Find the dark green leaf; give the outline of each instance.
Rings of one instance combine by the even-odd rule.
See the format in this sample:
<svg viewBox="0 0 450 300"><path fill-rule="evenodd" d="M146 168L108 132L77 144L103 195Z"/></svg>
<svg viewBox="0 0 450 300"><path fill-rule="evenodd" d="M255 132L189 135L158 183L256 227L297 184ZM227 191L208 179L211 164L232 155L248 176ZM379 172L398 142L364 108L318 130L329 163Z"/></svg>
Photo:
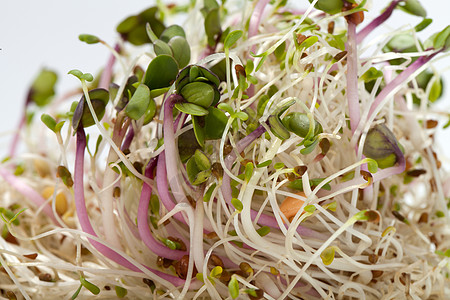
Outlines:
<svg viewBox="0 0 450 300"><path fill-rule="evenodd" d="M186 37L184 29L181 26L177 25L172 25L168 27L161 33L160 40L167 43L174 37L181 37L185 38Z"/></svg>
<svg viewBox="0 0 450 300"><path fill-rule="evenodd" d="M271 228L267 226L264 226L260 227L260 228L256 230L258 234L262 237L270 233L271 229Z"/></svg>
<svg viewBox="0 0 450 300"><path fill-rule="evenodd" d="M201 116L193 116L192 119L192 121L194 129L195 136L197 140L197 141L202 148L205 146L205 137L204 118Z"/></svg>
<svg viewBox="0 0 450 300"><path fill-rule="evenodd" d="M379 70L374 67L372 67L364 73L360 78L365 82L369 82L374 80L378 78L383 76L383 72Z"/></svg>
<svg viewBox="0 0 450 300"><path fill-rule="evenodd" d="M268 124L269 122L271 132L278 138L284 140L289 138L290 136L290 134L286 127L285 127L279 119L278 116L272 115L268 117Z"/></svg>
<svg viewBox="0 0 450 300"><path fill-rule="evenodd" d="M214 88L210 84L202 82L191 82L183 87L180 92L181 96L188 102L207 108L213 103L215 95L214 94Z"/></svg>
<svg viewBox="0 0 450 300"><path fill-rule="evenodd" d="M195 155L189 159L186 165L186 169L190 183L194 185L198 185L206 181L211 175L211 171L210 169L206 170L201 170L197 163L195 156ZM198 150L197 149L196 154Z"/></svg>
<svg viewBox="0 0 450 300"><path fill-rule="evenodd" d="M148 87L144 84L140 84L131 98L125 110L127 116L135 120L140 119L146 112L150 103L151 98L150 97L150 91Z"/></svg>
<svg viewBox="0 0 450 300"><path fill-rule="evenodd" d="M398 52L403 53L416 52L417 50L415 41L414 37L410 34L399 34L392 37L383 49L384 52Z"/></svg>
<svg viewBox="0 0 450 300"><path fill-rule="evenodd" d="M204 116L208 114L208 110L198 105L191 103L176 103L175 106L178 110L184 113L189 114L195 116Z"/></svg>
<svg viewBox="0 0 450 300"><path fill-rule="evenodd" d="M159 55L151 61L147 69L145 76L144 83L148 86L150 90L164 88L170 86L175 79L178 73L178 65L174 58L170 56L166 55Z"/></svg>
<svg viewBox="0 0 450 300"><path fill-rule="evenodd" d="M228 121L228 118L225 113L218 109L213 107L208 108L209 113L205 117L205 138L209 140L218 139L222 137L224 130Z"/></svg>
<svg viewBox="0 0 450 300"><path fill-rule="evenodd" d="M154 50L156 55L161 55L165 54L166 55L173 56L173 53L171 47L166 43L158 39L158 40L155 41L153 45L154 46Z"/></svg>
<svg viewBox="0 0 450 300"><path fill-rule="evenodd" d="M178 151L180 156L180 160L184 163L187 162L188 159L194 155L196 149L200 149L201 147L197 141L193 130L189 130L181 134L178 138Z"/></svg>
<svg viewBox="0 0 450 300"><path fill-rule="evenodd" d="M190 47L188 43L185 38L180 36L176 36L171 39L170 38L169 45L172 51L174 59L177 61L179 68L183 68L189 63L190 59Z"/></svg>
<svg viewBox="0 0 450 300"><path fill-rule="evenodd" d="M341 0L319 0L315 5L314 7L319 10L321 10L327 13L331 14L335 14L341 12L343 7L343 1ZM314 2L312 1L314 0L309 0L310 3Z"/></svg>
<svg viewBox="0 0 450 300"><path fill-rule="evenodd" d="M143 124L145 125L151 122L153 119L156 113L156 104L155 100L151 98L148 106L146 111L144 115L144 122Z"/></svg>
<svg viewBox="0 0 450 300"><path fill-rule="evenodd" d="M198 148L195 152L193 157L198 168L198 169L202 171L207 170L211 168L211 163L207 156L200 150Z"/></svg>
<svg viewBox="0 0 450 300"><path fill-rule="evenodd" d="M258 168L262 168L268 166L272 163L272 160L267 160L267 161L260 163L257 165L255 166Z"/></svg>
<svg viewBox="0 0 450 300"><path fill-rule="evenodd" d="M307 114L303 113L296 112L292 112L287 115L283 118L282 123L285 128L299 136L305 138L308 134L311 129L310 126L310 122ZM319 135L323 130L321 124L315 120L313 137Z"/></svg>
<svg viewBox="0 0 450 300"><path fill-rule="evenodd" d="M117 32L121 34L122 38L126 40L135 45L141 45L151 42L147 34L146 26L147 22L150 26L152 31L156 37L159 37L163 31L164 31L165 27L161 20L157 18L158 8L156 7L152 7L145 10L137 15L130 16L120 23L116 28Z"/></svg>
<svg viewBox="0 0 450 300"><path fill-rule="evenodd" d="M73 186L73 181L71 173L65 166L60 165L57 169L57 177L61 178L61 179L66 186L70 188L71 187Z"/></svg>
<svg viewBox="0 0 450 300"><path fill-rule="evenodd" d="M72 124L75 131L81 123L83 127L88 127L95 124L93 117L86 102L84 95L83 95L76 108L72 120ZM101 120L104 114L106 106L109 100L109 94L107 90L103 89L95 89L88 92L93 107L98 119Z"/></svg>

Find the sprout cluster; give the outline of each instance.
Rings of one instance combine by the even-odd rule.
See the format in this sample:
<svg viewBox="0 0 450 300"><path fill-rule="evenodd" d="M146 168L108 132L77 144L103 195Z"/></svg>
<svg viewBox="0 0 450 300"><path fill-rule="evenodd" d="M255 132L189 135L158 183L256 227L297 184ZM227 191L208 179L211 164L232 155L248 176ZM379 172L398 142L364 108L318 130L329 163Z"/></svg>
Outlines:
<svg viewBox="0 0 450 300"><path fill-rule="evenodd" d="M77 88L54 101L57 74L45 68L30 87L18 131L25 137L28 153L16 153L22 135L14 136L10 153L0 166L1 267L0 296L10 299L71 299L92 297L142 299L442 299L450 298L450 175L434 142L435 131L449 120L449 113L436 111L432 105L442 97L443 83L435 62L450 46L450 26L421 42L414 33L433 25L418 0L392 0L376 19L365 20L366 0L308 0L300 11L285 0L234 1L196 0L184 5L159 3L124 20L117 26L118 42L113 47L96 35L80 34L79 40L89 45L109 48L111 56L99 75L70 70ZM388 21L395 9L420 17L417 27L388 33L369 41L372 30ZM173 16L185 16L183 25L169 25ZM366 52L370 44L378 49L372 57Z"/></svg>

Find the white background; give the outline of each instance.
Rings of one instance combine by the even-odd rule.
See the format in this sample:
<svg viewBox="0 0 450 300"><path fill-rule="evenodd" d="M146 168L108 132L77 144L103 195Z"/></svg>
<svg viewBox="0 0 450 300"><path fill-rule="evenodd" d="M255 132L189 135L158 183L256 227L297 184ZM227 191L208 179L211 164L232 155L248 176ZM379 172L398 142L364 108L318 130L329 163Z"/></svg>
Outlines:
<svg viewBox="0 0 450 300"><path fill-rule="evenodd" d="M109 54L108 50L100 45L88 45L78 41L78 34L87 33L96 35L113 45L116 39L115 27L124 17L137 13L150 6L155 1L121 0L82 0L72 1L50 0L20 0L8 1L2 0L0 6L0 156L4 155L11 139L11 133L17 125L29 84L40 69L46 67L56 70L59 74L59 81L56 92L63 92L78 86L77 80L72 76L67 75L68 71L75 68L95 75L108 59ZM449 22L450 1L444 0L422 0L429 17L433 18L433 22L426 30L418 35L424 38L444 28ZM397 28L405 24L415 25L420 22L420 18L408 15L397 10L388 21L389 27L385 26L380 30L389 30ZM389 1L375 0L370 14L365 16L367 20L373 18ZM449 78L450 59L447 57L435 66L440 72L447 68L445 77ZM447 92L439 104L440 109L450 112L450 93ZM450 133L445 138L440 137L443 146L450 149ZM296 0L296 3L304 3L305 8L308 2L304 0ZM449 87L450 81L445 79Z"/></svg>

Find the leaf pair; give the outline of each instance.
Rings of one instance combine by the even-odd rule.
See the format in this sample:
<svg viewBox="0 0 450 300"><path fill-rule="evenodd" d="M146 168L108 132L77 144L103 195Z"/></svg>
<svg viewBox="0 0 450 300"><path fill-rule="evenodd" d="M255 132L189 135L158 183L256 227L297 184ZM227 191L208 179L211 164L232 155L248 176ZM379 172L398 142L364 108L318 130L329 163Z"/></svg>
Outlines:
<svg viewBox="0 0 450 300"><path fill-rule="evenodd" d="M177 63L179 69L183 68L189 63L190 59L190 47L186 39L185 33L182 27L177 25L173 25L166 28L162 33L159 39L153 41L154 51L157 56L162 55L167 55L173 57ZM147 31L151 31L151 27L148 24Z"/></svg>

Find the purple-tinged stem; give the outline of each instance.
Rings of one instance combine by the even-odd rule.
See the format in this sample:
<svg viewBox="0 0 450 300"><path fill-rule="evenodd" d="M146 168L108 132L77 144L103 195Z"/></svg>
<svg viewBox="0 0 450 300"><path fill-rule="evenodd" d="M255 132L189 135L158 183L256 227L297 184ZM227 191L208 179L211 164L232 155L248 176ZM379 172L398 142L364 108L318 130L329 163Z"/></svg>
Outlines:
<svg viewBox="0 0 450 300"><path fill-rule="evenodd" d="M269 2L269 0L258 0L258 2L255 7L249 22L248 37L249 38L256 35L257 34L259 25L265 8ZM254 53L255 47L255 46L256 45L252 46L252 50Z"/></svg>
<svg viewBox="0 0 450 300"><path fill-rule="evenodd" d="M158 158L156 174L156 178L157 190L161 201L165 208L169 211L173 210L175 208L175 204L171 197L169 192L169 188L167 178L166 164L165 151L162 151ZM173 217L178 220L186 224L186 223L180 211L173 216Z"/></svg>
<svg viewBox="0 0 450 300"><path fill-rule="evenodd" d="M370 108L368 118L369 119L371 118L373 113L384 99L397 87L402 84L416 71L425 64L427 63L442 50L441 50L427 56L421 56L414 62L404 70L393 80L386 85L376 97L373 102Z"/></svg>
<svg viewBox="0 0 450 300"><path fill-rule="evenodd" d="M180 182L178 166L177 167L178 157L177 148L175 140L173 118L173 110L175 103L179 102L184 101L182 96L175 94L171 94L166 100L164 104L164 124L163 129L166 160L166 166L168 181L170 187L173 195L177 203L188 202L183 189L181 182Z"/></svg>
<svg viewBox="0 0 450 300"><path fill-rule="evenodd" d="M232 166L236 159L236 154L241 152L266 131L266 128L261 125L248 135L239 141L236 145L236 151L232 151L225 159L225 164L226 168L230 170ZM224 199L228 205L232 205L231 202L232 197L231 184L231 178L225 171L222 180L221 191ZM275 217L264 214L260 214L257 223L261 225L266 226L273 228L279 228L278 224ZM300 235L319 238L322 237L320 233L315 232L315 231L305 227L297 226L297 231ZM255 220L258 214L259 213L251 208L250 212L252 220Z"/></svg>
<svg viewBox="0 0 450 300"><path fill-rule="evenodd" d="M130 126L127 133L125 138L121 147L122 152L123 151L129 148L134 137L135 136L133 126Z"/></svg>
<svg viewBox="0 0 450 300"><path fill-rule="evenodd" d="M50 217L55 224L59 224L58 223L54 215L51 207L41 195L28 185L22 180L17 177L4 168L0 168L0 174L4 179L7 182L22 195L32 201L37 207L43 206L42 211L49 217Z"/></svg>
<svg viewBox="0 0 450 300"><path fill-rule="evenodd" d="M393 11L398 4L398 3L402 1L403 0L395 0L390 3L390 4L385 10L383 13L373 20L357 34L356 38L356 42L357 44L361 43L363 39L367 37L373 30L383 23L391 16Z"/></svg>
<svg viewBox="0 0 450 300"><path fill-rule="evenodd" d="M17 129L15 133L14 134L13 139L10 145L9 156L11 158L15 156L17 150L17 146L19 141L20 135L20 133L24 126L26 122L26 105L23 110L25 110L24 111L17 127Z"/></svg>
<svg viewBox="0 0 450 300"><path fill-rule="evenodd" d="M116 59L116 58L112 53L109 58L105 68L102 73L101 76L98 87L100 88L109 89L109 84L111 83L113 67L115 63ZM117 43L114 48L115 51L120 52L120 47Z"/></svg>
<svg viewBox="0 0 450 300"><path fill-rule="evenodd" d="M149 249L154 253L159 256L174 260L178 260L182 258L183 255L188 255L188 251L173 250L159 243L153 236L149 227L148 218L148 212L150 199L152 190L151 186L144 182L143 185L139 203L137 218L138 227L140 236L142 240ZM156 162L156 158L152 158L148 164L145 171L145 175L151 179L153 179L153 173L155 166Z"/></svg>
<svg viewBox="0 0 450 300"><path fill-rule="evenodd" d="M84 193L84 157L86 145L86 137L83 127L78 127L76 134L76 152L74 174L74 195L77 214L81 227L84 232L96 237L98 237L93 228L89 219L86 207ZM138 272L142 272L142 271L122 256L110 248L97 241L90 239L87 240L101 253L106 257L119 264L131 270ZM185 280L173 276L147 267L146 268L161 278L170 282L176 286L184 285Z"/></svg>
<svg viewBox="0 0 450 300"><path fill-rule="evenodd" d="M360 109L358 93L358 57L356 41L356 24L351 21L348 21L348 32L347 55L347 92L346 90L351 130L353 134L355 132L360 121Z"/></svg>

